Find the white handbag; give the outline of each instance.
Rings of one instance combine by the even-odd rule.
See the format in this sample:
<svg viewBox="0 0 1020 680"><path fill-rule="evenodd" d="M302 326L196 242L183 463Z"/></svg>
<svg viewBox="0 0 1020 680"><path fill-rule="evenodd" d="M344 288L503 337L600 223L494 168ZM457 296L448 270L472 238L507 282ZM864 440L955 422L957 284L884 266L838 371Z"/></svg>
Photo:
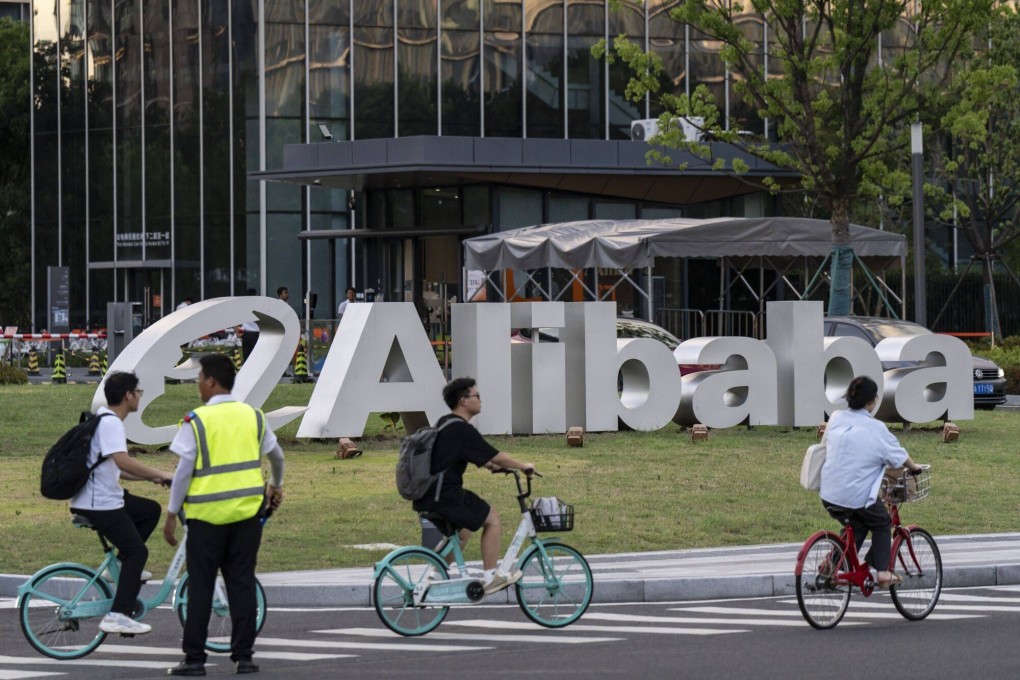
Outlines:
<svg viewBox="0 0 1020 680"><path fill-rule="evenodd" d="M821 472L822 468L825 461L826 453L825 443L823 442L808 447L804 457L801 470L800 481L801 485L807 490L816 491L820 490Z"/></svg>

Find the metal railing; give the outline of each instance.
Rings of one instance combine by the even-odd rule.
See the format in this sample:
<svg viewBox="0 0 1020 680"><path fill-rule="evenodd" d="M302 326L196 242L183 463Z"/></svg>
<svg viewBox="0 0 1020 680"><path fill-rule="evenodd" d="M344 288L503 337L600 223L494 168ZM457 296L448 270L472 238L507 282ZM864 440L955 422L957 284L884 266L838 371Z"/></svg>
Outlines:
<svg viewBox="0 0 1020 680"><path fill-rule="evenodd" d="M669 331L682 340L698 337L705 335L705 314L702 310L681 308L658 308L655 315L655 323Z"/></svg>

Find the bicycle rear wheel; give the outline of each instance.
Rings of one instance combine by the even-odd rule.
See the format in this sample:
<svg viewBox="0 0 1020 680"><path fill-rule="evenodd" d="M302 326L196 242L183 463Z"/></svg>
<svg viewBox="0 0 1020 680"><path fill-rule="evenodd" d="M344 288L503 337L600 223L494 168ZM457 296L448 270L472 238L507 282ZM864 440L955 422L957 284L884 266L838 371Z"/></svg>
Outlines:
<svg viewBox="0 0 1020 680"><path fill-rule="evenodd" d="M222 599L214 596L205 646L206 650L213 652L229 652L233 623L229 608L229 604L225 598L226 589L222 582L222 577L217 576L217 580L220 584L221 592L225 594ZM178 585L174 602L180 623L184 627L187 617L187 606L189 590L189 574L185 573ZM256 578L256 633L261 632L265 622L267 608L265 592L260 582Z"/></svg>
<svg viewBox="0 0 1020 680"><path fill-rule="evenodd" d="M82 658L92 652L103 642L107 634L99 630L98 624L112 604L112 592L110 586L92 571L81 567L58 566L39 574L32 579L29 592L24 594L19 605L19 617L22 630L27 640L36 650L49 657L62 660ZM88 617L75 614L76 605L91 605L105 600L105 607L91 607Z"/></svg>
<svg viewBox="0 0 1020 680"><path fill-rule="evenodd" d="M514 585L519 606L527 617L543 626L553 628L565 627L579 619L590 604L593 593L593 579L590 567L582 555L571 547L558 543L542 543L548 560L540 552L538 545L534 545L521 561L522 578Z"/></svg>
<svg viewBox="0 0 1020 680"><path fill-rule="evenodd" d="M890 590L892 601L901 615L910 620L921 620L928 616L934 609L939 598L943 581L942 562L938 548L932 536L925 530L916 528L911 530L908 539L897 539L893 562L891 569L901 576L902 582Z"/></svg>
<svg viewBox="0 0 1020 680"><path fill-rule="evenodd" d="M847 583L837 583L834 578L836 574L848 571L844 545L830 535L823 534L811 539L802 549L802 555L797 564L795 572L797 601L805 620L816 629L827 629L835 627L845 615L849 601L851 586Z"/></svg>
<svg viewBox="0 0 1020 680"><path fill-rule="evenodd" d="M421 636L433 630L443 621L450 607L438 606L415 606L414 593L416 587L428 578L438 582L447 580L448 574L445 562L434 552L423 548L409 550L387 559L373 585L373 601L376 612L383 624L394 632L406 636Z"/></svg>

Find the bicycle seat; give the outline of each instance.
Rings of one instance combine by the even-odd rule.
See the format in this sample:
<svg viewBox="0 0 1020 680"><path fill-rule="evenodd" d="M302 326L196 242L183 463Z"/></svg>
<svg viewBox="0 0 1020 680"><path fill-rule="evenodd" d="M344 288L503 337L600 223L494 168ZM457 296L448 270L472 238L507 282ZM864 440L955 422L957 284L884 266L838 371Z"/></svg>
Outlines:
<svg viewBox="0 0 1020 680"><path fill-rule="evenodd" d="M825 507L828 513L835 519L845 525L852 519L853 514L853 510L839 506L831 505L826 505Z"/></svg>
<svg viewBox="0 0 1020 680"><path fill-rule="evenodd" d="M442 535L448 537L458 532L459 528L439 514L428 511L420 511L419 514L420 519L427 520L433 524Z"/></svg>
<svg viewBox="0 0 1020 680"><path fill-rule="evenodd" d="M96 529L90 519L78 514L72 514L71 521L72 525L78 528L91 529Z"/></svg>

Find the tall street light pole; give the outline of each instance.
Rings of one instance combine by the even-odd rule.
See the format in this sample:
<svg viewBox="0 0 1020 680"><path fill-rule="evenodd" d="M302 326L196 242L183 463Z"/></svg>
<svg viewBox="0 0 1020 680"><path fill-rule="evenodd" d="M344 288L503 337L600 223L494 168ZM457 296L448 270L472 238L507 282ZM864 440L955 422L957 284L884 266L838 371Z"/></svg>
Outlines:
<svg viewBox="0 0 1020 680"><path fill-rule="evenodd" d="M912 181L913 191L913 236L914 258L914 319L916 323L926 327L925 253L926 247L924 220L923 191L923 150L922 125L919 121L911 124Z"/></svg>

